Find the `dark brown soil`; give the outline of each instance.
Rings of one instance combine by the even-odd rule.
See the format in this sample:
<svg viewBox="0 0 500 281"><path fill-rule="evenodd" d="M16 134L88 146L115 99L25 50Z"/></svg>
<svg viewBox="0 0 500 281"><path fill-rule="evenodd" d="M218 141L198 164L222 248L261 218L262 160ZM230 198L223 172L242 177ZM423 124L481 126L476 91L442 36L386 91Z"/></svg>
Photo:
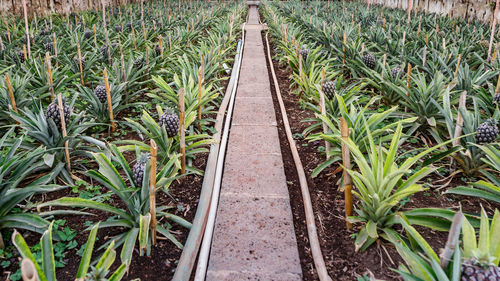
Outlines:
<svg viewBox="0 0 500 281"><path fill-rule="evenodd" d="M325 170L315 178L310 177L312 172L325 158L325 153L319 152L318 147L325 145L321 142L310 142L306 140L295 138L296 143L307 178L308 185L311 196L321 247L329 275L334 280L353 280L371 271L378 278L386 280L399 280L398 275L390 269L396 268L402 261L397 252L389 243L381 242L374 245L363 252L355 252L353 234L357 233L356 228L352 231L347 230L345 225L343 192L339 190L338 182L341 174L332 174L338 165ZM309 245L303 203L295 165L292 157L287 139L270 69L269 73L278 123L281 147L294 219L294 223L299 249L304 280L318 280ZM303 130L312 124L301 121L315 116L313 113L300 107L299 98L290 91L290 70L284 66L280 66L278 62L273 61L281 93L287 112L292 134L302 134ZM458 209L460 204L465 211L478 213L480 202L489 206L485 201L474 199L452 196L442 196L440 192L431 190L414 195L406 205L405 209L420 207L437 207ZM416 227L437 252L444 245L447 234L433 231L422 227ZM450 188L464 183L457 180L450 184Z"/></svg>

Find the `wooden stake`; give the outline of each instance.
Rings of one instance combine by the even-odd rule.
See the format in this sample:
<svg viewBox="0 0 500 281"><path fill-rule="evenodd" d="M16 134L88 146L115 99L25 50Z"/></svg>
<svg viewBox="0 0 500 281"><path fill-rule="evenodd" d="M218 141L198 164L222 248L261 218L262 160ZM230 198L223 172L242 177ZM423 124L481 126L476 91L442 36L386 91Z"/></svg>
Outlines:
<svg viewBox="0 0 500 281"><path fill-rule="evenodd" d="M181 174L185 174L186 170L186 166L185 135L185 131L184 127L185 119L184 113L185 114L184 110L185 106L184 101L184 88L181 88L179 92L179 122L180 138L180 142L181 164Z"/></svg>
<svg viewBox="0 0 500 281"><path fill-rule="evenodd" d="M298 55L299 61L299 80L302 81L302 75L303 61L302 63L303 59L302 54L299 53L299 57ZM302 99L302 95L303 93L301 89L298 97L300 101L301 97Z"/></svg>
<svg viewBox="0 0 500 281"><path fill-rule="evenodd" d="M96 34L96 28L95 24L93 24L93 28L94 38L95 47L96 49L98 48Z"/></svg>
<svg viewBox="0 0 500 281"><path fill-rule="evenodd" d="M46 58L45 56L47 68L47 72L49 79L49 87L51 94L51 100L53 101L55 97L55 94L53 86L53 82L52 69L50 57L49 52L46 52Z"/></svg>
<svg viewBox="0 0 500 281"><path fill-rule="evenodd" d="M58 64L57 58L58 56L58 51L57 44L56 35L54 31L53 36L53 41L54 53L56 60L56 67Z"/></svg>
<svg viewBox="0 0 500 281"><path fill-rule="evenodd" d="M137 50L137 44L136 40L135 31L134 27L132 25L132 38L133 36L134 49Z"/></svg>
<svg viewBox="0 0 500 281"><path fill-rule="evenodd" d="M456 127L455 130L453 143L452 141L453 146L457 146L459 144L460 140L458 139L462 133L463 123L464 122L463 117L460 112L460 110L458 110ZM459 108L466 110L466 103L467 91L463 91L460 97L459 104Z"/></svg>
<svg viewBox="0 0 500 281"><path fill-rule="evenodd" d="M344 188L345 203L345 207L346 225L347 229L352 229L352 225L348 220L347 222L347 217L352 216L353 203L352 202L352 184L350 174L346 171L351 168L350 156L350 152L348 147L343 141L342 146L342 158L344 169L343 173L344 183L343 190ZM349 139L349 130L347 122L343 117L340 117L341 126L341 135L343 140L346 141Z"/></svg>
<svg viewBox="0 0 500 281"><path fill-rule="evenodd" d="M159 39L159 44L161 57L163 60L164 56L163 47L162 37L160 34Z"/></svg>
<svg viewBox="0 0 500 281"><path fill-rule="evenodd" d="M347 39L345 31L344 30L343 37L343 63L345 66L345 57L346 49Z"/></svg>
<svg viewBox="0 0 500 281"><path fill-rule="evenodd" d="M110 66L111 64L111 56L110 49L111 47L109 43L109 39L107 27L106 22L105 4L105 0L101 0L102 8L103 22L105 34L105 40L107 48L106 47L108 58L108 62Z"/></svg>
<svg viewBox="0 0 500 281"><path fill-rule="evenodd" d="M61 121L61 126L63 137L66 138L67 134L66 127L65 118L62 99L62 95L60 92L57 96L58 107ZM65 147L66 165L68 173L71 173L71 165L70 160L69 149L68 144L69 146L69 142L67 139L65 142Z"/></svg>
<svg viewBox="0 0 500 281"><path fill-rule="evenodd" d="M110 91L109 83L108 79L107 70L105 67L104 72L104 79L107 97L107 102L109 115L110 119L111 126L111 130L113 133L116 129L116 125L114 121L114 117L113 113L112 102Z"/></svg>
<svg viewBox="0 0 500 281"><path fill-rule="evenodd" d="M456 66L456 69L454 74L454 78L457 78L460 64L461 60L461 58L462 54L459 54Z"/></svg>
<svg viewBox="0 0 500 281"><path fill-rule="evenodd" d="M201 134L202 128L201 129L202 112L202 108L201 104L202 98L202 86L204 82L204 56L202 53L201 58L201 65L198 72L198 101L200 104L200 105L198 109L198 119L199 121L198 126L198 130Z"/></svg>
<svg viewBox="0 0 500 281"><path fill-rule="evenodd" d="M82 86L85 86L84 79L83 70L83 66L81 53L80 44L81 43L77 42L78 61L80 71L80 75L81 81Z"/></svg>
<svg viewBox="0 0 500 281"><path fill-rule="evenodd" d="M494 36L495 30L497 23L497 17L499 10L500 0L496 0L496 4L493 21L491 34L490 39L487 59L490 60L491 56L491 51L492 49Z"/></svg>
<svg viewBox="0 0 500 281"><path fill-rule="evenodd" d="M383 59L383 64L381 76L383 82L384 79L385 73L387 71L385 71L387 56L387 54L384 54Z"/></svg>
<svg viewBox="0 0 500 281"><path fill-rule="evenodd" d="M499 93L500 91L500 74L498 77L496 88L495 93Z"/></svg>
<svg viewBox="0 0 500 281"><path fill-rule="evenodd" d="M23 7L24 11L25 29L25 35L27 40L27 44L28 56L31 60L31 47L29 31L29 26L28 22L27 9L26 0L22 0Z"/></svg>
<svg viewBox="0 0 500 281"><path fill-rule="evenodd" d="M23 281L38 281L39 279L37 271L34 264L30 259L26 258L24 258L21 263L21 273Z"/></svg>
<svg viewBox="0 0 500 281"><path fill-rule="evenodd" d="M321 86L319 91L320 99L320 104L321 114L326 116L326 107L325 96L322 89L322 86L325 82L325 70L323 67L321 74ZM326 157L327 161L330 157L329 154L330 148L330 144L329 142L325 140L325 147ZM328 133L328 127L326 123L322 122L323 133L326 134Z"/></svg>
<svg viewBox="0 0 500 281"><path fill-rule="evenodd" d="M150 141L150 183L149 187L150 205L150 213L151 217L150 228L151 236L153 245L156 245L157 239L156 231L157 226L156 211L156 194L155 196L156 188L156 181L157 175L156 177L157 167L157 150L158 148L156 143L152 138Z"/></svg>
<svg viewBox="0 0 500 281"><path fill-rule="evenodd" d="M13 109L16 113L18 112L16 104L15 98L12 87L9 74L7 73L5 74L6 84L8 89L9 95L11 102L11 104Z"/></svg>

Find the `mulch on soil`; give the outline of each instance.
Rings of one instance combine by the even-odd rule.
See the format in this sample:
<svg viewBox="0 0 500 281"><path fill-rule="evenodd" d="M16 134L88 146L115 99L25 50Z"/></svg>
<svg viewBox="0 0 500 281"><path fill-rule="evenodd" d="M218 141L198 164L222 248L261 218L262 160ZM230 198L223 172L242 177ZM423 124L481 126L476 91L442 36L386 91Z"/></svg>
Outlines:
<svg viewBox="0 0 500 281"><path fill-rule="evenodd" d="M354 239L356 228L352 231L348 231L345 226L344 211L344 195L339 189L338 182L341 174L333 175L332 171L337 167L326 169L316 178L311 177L312 172L325 158L325 153L318 151L324 142L310 142L304 139L295 139L297 148L306 174L316 220L321 247L329 275L336 281L353 280L369 272L373 273L376 278L387 280L400 280L397 274L391 270L403 262L396 250L390 243L380 242L363 252L355 252ZM274 88L274 84L268 62L269 73L272 86L273 98L278 122L281 147L293 213L295 230L299 247L299 253L305 281L318 280L310 250L302 198L296 169L285 133L282 117ZM300 107L298 97L290 91L290 81L291 71L285 66L280 66L278 62L272 61L276 73L281 93L287 112L292 132L295 136L301 134L311 123L301 121L313 117L315 113ZM456 210L461 206L465 212L479 213L481 203L491 210L494 206L483 200L453 196L443 196L440 191L429 190L417 194L405 205L404 209L427 207L451 208ZM447 237L447 233L438 232L422 227L416 227L436 251L443 247ZM465 184L459 180L454 180L448 188ZM271 53L274 58L274 49Z"/></svg>

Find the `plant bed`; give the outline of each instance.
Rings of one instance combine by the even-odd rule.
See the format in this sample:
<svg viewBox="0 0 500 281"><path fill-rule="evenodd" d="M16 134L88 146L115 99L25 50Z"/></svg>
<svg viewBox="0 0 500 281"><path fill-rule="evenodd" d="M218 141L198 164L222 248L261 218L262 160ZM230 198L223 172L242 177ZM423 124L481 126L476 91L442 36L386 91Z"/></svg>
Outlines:
<svg viewBox="0 0 500 281"><path fill-rule="evenodd" d="M296 71L290 68L283 57L283 50L278 54L274 51L279 48L274 42L280 38L273 37L271 41L271 52L274 59L273 63L279 83L281 93L286 107L291 129L306 173L316 219L316 223L323 254L329 275L335 280L369 280L370 273L384 280L402 280L399 274L390 269L396 269L405 262L393 245L386 241L379 241L365 250L355 251L354 240L360 229L356 224L352 231L345 229L344 194L340 187L342 172L332 173L342 162L338 162L318 173L314 170L325 160L325 141L305 139L304 132L317 121L307 121L316 119L315 113L303 104L312 100L299 100L298 93L306 87L299 84ZM428 190L418 193L407 199L398 207L399 212L421 208L439 208L476 214L480 213L482 205L490 215L500 206L496 203L478 198L444 194L445 191L468 184L471 180L463 177L456 177L443 188L434 189L433 182L444 179L442 175L431 174L426 179ZM304 276L304 280L318 280L309 248L301 192L285 133L274 88L272 87L283 155L294 217L294 222ZM425 240L436 250L444 248L448 233L417 226L417 229ZM410 153L425 147L425 142L407 142L401 147L401 151ZM314 19L315 13L319 13L319 6L312 9L303 9L313 15L306 17L307 21ZM307 35L295 38L310 45L316 43ZM449 166L449 157L435 163L437 167ZM401 227L395 225L395 230L402 235L405 233ZM362 95L379 94L372 89ZM274 25L284 27L275 17ZM287 24L300 22L296 17ZM317 91L312 84L311 91ZM288 58L288 63L293 64L290 60L291 54ZM354 205L361 203L355 199ZM375 105L371 110L378 110ZM319 3L312 3L313 7Z"/></svg>

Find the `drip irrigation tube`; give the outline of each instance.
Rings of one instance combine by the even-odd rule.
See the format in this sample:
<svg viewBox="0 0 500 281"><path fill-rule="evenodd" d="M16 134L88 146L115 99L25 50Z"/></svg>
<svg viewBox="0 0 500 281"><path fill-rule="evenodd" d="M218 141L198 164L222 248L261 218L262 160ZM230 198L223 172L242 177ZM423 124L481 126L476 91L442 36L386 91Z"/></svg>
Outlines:
<svg viewBox="0 0 500 281"><path fill-rule="evenodd" d="M205 280L212 239L215 223L216 214L219 201L219 197L221 185L227 142L230 129L232 115L239 76L242 57L242 52L240 52L238 66L235 71L236 73L235 83L232 90L230 102L227 114L218 158L214 185L208 219L198 260L198 263L194 280L197 281L201 281ZM242 35L241 46L244 46L245 34L244 35L245 22L242 28Z"/></svg>
<svg viewBox="0 0 500 281"><path fill-rule="evenodd" d="M219 156L222 151L223 155L225 151L225 146L221 148L222 143L227 143L227 135L225 131L222 141L220 133L224 123L230 123L234 94L237 84L242 55L244 36L244 25L243 23L242 39L238 40L237 51L235 58L235 62L225 95L219 109L216 119L215 128L216 132L213 137L215 141L211 146L207 162L207 166L201 190L199 202L189 235L185 243L185 247L180 258L175 272L172 281L189 281L202 240L209 216L209 212L211 208L214 186L220 160ZM226 111L229 103L230 107L226 117Z"/></svg>
<svg viewBox="0 0 500 281"><path fill-rule="evenodd" d="M276 93L278 100L287 137L295 164L300 184L303 201L310 246L316 270L321 281L332 281L331 277L328 275L322 253L317 233L317 230L315 222L315 218L313 209L306 177L293 137L289 123L286 111L279 87L273 65L268 38L268 32L266 35L267 57L272 74Z"/></svg>

